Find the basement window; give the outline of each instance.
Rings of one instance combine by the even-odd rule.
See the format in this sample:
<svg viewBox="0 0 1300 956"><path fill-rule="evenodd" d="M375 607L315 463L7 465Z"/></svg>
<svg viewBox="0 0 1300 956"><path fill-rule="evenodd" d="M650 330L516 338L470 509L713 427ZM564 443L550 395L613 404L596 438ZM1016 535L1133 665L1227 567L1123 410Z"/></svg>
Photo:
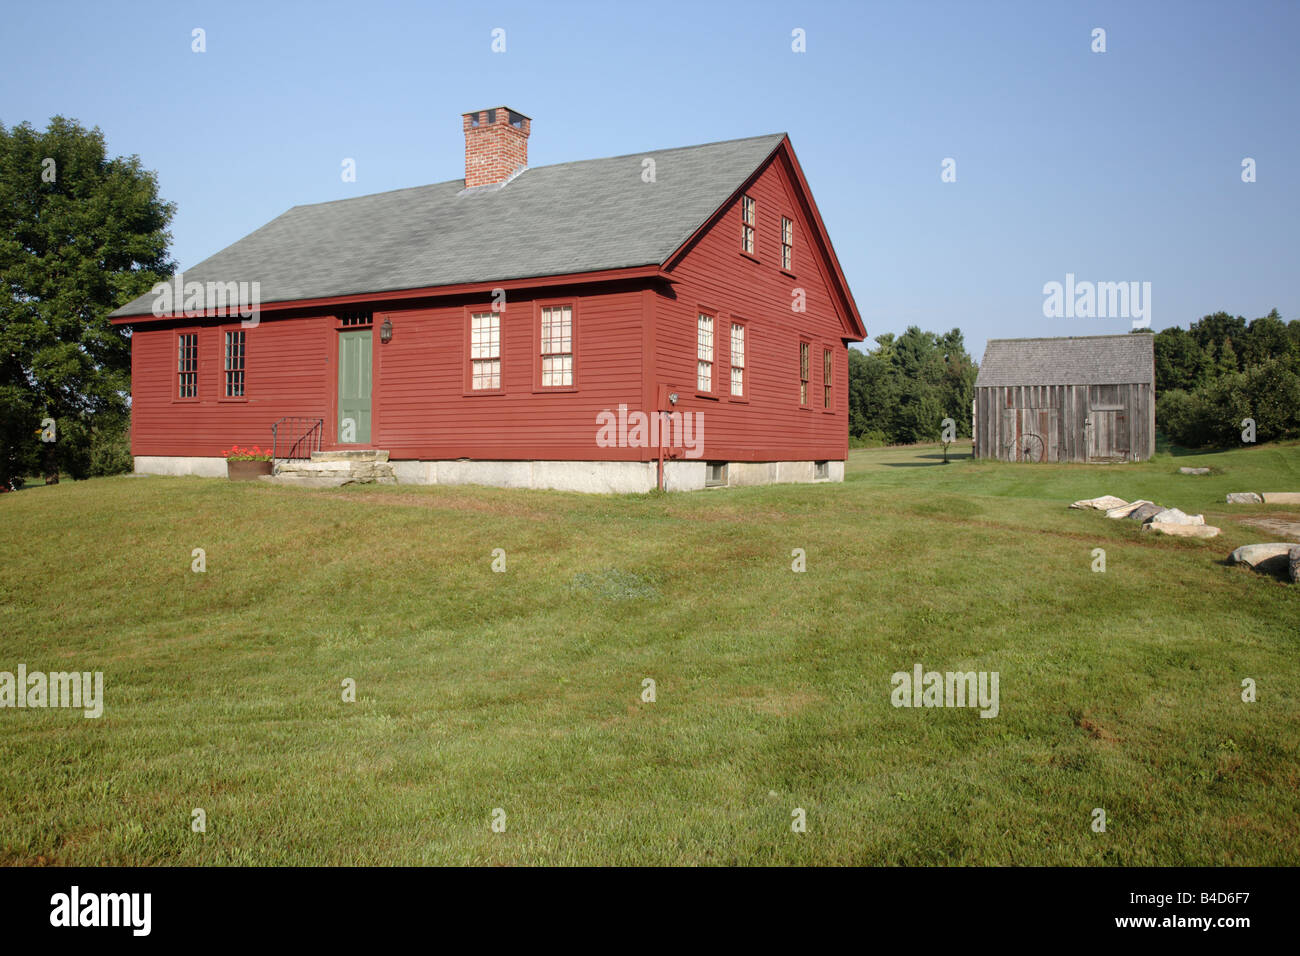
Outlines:
<svg viewBox="0 0 1300 956"><path fill-rule="evenodd" d="M725 486L727 483L727 476L728 464L725 462L707 462L706 467L705 487L714 487Z"/></svg>
<svg viewBox="0 0 1300 956"><path fill-rule="evenodd" d="M814 480L821 480L829 478L829 465L828 461L816 461L814 464Z"/></svg>

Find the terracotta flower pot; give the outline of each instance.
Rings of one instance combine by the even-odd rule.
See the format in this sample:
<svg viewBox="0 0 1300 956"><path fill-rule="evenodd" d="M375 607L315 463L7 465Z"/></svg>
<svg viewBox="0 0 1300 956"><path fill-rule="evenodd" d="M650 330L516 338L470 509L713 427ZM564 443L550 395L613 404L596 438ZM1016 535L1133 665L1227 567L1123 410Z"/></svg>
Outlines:
<svg viewBox="0 0 1300 956"><path fill-rule="evenodd" d="M238 480L247 481L256 480L261 476L272 474L272 462L256 460L227 461L228 476L229 480Z"/></svg>

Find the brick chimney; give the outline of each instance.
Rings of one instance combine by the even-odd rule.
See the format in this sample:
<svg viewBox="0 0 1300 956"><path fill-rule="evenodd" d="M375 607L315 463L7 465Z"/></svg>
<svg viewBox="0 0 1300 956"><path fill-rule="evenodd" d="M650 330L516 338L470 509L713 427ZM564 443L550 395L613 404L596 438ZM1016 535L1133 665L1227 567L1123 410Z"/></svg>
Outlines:
<svg viewBox="0 0 1300 956"><path fill-rule="evenodd" d="M465 188L502 183L527 166L527 142L530 132L531 121L529 117L504 107L462 114L465 139Z"/></svg>

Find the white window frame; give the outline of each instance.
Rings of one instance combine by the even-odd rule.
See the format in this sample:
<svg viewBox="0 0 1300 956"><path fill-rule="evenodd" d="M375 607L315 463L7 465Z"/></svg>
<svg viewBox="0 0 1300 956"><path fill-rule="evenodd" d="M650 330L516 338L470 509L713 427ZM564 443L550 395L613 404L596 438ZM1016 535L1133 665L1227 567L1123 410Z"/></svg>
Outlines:
<svg viewBox="0 0 1300 956"><path fill-rule="evenodd" d="M470 383L472 391L499 391L501 387L501 313L489 311L470 313Z"/></svg>
<svg viewBox="0 0 1300 956"><path fill-rule="evenodd" d="M700 311L697 320L697 391L710 394L713 390L714 343L715 317Z"/></svg>

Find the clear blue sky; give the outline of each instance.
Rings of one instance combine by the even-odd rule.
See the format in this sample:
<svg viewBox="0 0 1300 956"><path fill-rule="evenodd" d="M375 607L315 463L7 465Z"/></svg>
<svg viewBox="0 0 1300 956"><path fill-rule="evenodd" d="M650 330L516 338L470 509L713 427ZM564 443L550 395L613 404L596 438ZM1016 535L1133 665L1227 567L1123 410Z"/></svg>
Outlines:
<svg viewBox="0 0 1300 956"><path fill-rule="evenodd" d="M173 252L185 269L296 205L458 178L464 173L460 112L504 104L534 117L529 162L538 165L784 131L790 134L872 337L913 324L936 331L961 327L977 359L987 338L1127 331L1127 319L1044 319L1042 286L1071 272L1083 280L1152 282L1152 328L1183 324L1220 309L1254 318L1277 306L1286 319L1300 317L1300 56L1300 4L1294 2L738 3L350 3L67 3L6 1L0 43L0 122L44 124L57 113L103 129L113 154L136 154L159 175L163 197L177 203ZM357 159L357 183L340 181L342 158ZM1107 30L1107 53L1090 52L1094 27ZM1256 159L1258 182L1241 182L1241 160ZM957 160L957 183L940 182L940 163ZM190 52L194 27L206 30L207 53ZM791 30L806 30L807 53L791 52ZM506 53L489 49L495 27L506 29Z"/></svg>

